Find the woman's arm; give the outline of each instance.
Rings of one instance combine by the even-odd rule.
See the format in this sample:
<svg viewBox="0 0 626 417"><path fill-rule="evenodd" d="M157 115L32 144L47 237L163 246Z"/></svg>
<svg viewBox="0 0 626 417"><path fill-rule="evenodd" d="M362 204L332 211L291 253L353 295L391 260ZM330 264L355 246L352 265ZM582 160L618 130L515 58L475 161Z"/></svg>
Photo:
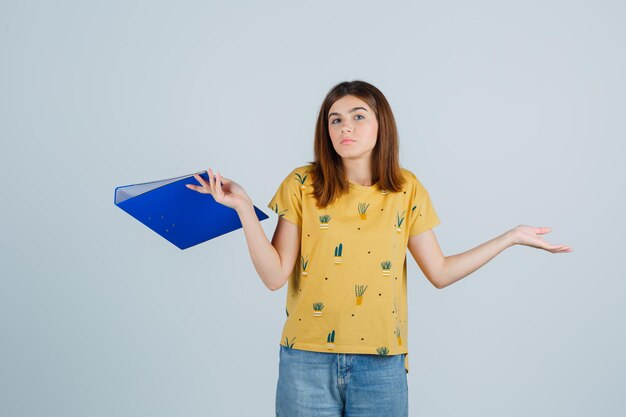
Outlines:
<svg viewBox="0 0 626 417"><path fill-rule="evenodd" d="M493 239L465 252L447 257L443 255L434 233L431 229L409 238L408 248L425 275L434 286L440 289L452 284L467 276L487 263L506 248L519 244L540 248L554 253L571 252L572 248L566 245L552 245L544 241L540 235L550 233L550 227L536 228L531 226L521 225Z"/></svg>
<svg viewBox="0 0 626 417"><path fill-rule="evenodd" d="M255 268L266 287L273 291L283 287L294 267L300 247L300 227L280 217L277 224L271 244L268 240L254 211L254 207L250 204L236 209L242 224L250 255Z"/></svg>
<svg viewBox="0 0 626 417"><path fill-rule="evenodd" d="M216 178L210 168L208 174L209 180L208 184L199 174L193 175L201 185L187 184L189 189L205 194L211 194L216 202L235 209L238 214L243 227L249 250L256 271L267 288L274 290L281 288L287 280L294 267L300 247L300 227L280 217L271 244L268 240L256 215L252 201L243 188L234 181L223 177L218 173Z"/></svg>

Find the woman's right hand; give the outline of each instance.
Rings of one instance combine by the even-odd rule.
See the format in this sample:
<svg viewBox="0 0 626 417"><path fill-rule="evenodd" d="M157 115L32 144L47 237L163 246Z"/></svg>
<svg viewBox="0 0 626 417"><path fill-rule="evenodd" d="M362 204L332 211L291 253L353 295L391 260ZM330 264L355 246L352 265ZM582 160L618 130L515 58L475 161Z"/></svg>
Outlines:
<svg viewBox="0 0 626 417"><path fill-rule="evenodd" d="M242 186L231 180L220 176L219 171L215 179L211 169L207 169L209 180L208 182L198 174L194 174L194 178L202 185L184 184L190 189L205 194L211 194L216 202L237 210L238 208L248 204L252 204L252 201L245 191Z"/></svg>

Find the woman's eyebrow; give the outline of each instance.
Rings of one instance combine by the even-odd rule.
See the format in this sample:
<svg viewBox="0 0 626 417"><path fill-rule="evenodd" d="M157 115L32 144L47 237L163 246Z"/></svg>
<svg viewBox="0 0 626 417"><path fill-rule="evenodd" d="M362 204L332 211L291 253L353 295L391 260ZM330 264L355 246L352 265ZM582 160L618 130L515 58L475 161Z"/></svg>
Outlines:
<svg viewBox="0 0 626 417"><path fill-rule="evenodd" d="M362 107L355 107L348 112L351 113L355 111L360 109L366 111L367 113L367 109L366 109ZM328 117L330 118L331 116L336 115L337 115L338 117L339 113L333 112L331 113L330 113Z"/></svg>

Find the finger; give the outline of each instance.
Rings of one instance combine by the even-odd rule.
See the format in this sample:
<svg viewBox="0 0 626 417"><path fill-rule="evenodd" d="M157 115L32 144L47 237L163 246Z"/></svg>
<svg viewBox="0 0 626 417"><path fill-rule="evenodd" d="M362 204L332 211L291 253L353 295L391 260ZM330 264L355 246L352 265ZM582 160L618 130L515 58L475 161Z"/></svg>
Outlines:
<svg viewBox="0 0 626 417"><path fill-rule="evenodd" d="M198 191L204 193L208 194L212 194L210 187L210 186L207 182L201 175L197 174L196 178L201 185L198 187Z"/></svg>
<svg viewBox="0 0 626 417"><path fill-rule="evenodd" d="M568 251L571 249L566 245L559 245L553 248L555 251L562 252Z"/></svg>
<svg viewBox="0 0 626 417"><path fill-rule="evenodd" d="M213 196L221 196L221 194L218 189L217 182L215 175L215 174L212 170L211 172L210 178L211 180L211 188Z"/></svg>
<svg viewBox="0 0 626 417"><path fill-rule="evenodd" d="M220 177L220 173L218 171L216 179L216 187L220 194L221 196L222 192L222 186L220 181L221 181Z"/></svg>
<svg viewBox="0 0 626 417"><path fill-rule="evenodd" d="M207 188L208 190L209 186L208 185L202 176L198 173L197 173L193 175L195 176L194 177L199 183L203 188Z"/></svg>
<svg viewBox="0 0 626 417"><path fill-rule="evenodd" d="M536 234L546 234L551 232L551 228L549 227L538 227L537 230Z"/></svg>
<svg viewBox="0 0 626 417"><path fill-rule="evenodd" d="M212 193L214 193L215 189L214 191L213 177L213 173L211 169L209 167L208 172L208 173L210 188Z"/></svg>
<svg viewBox="0 0 626 417"><path fill-rule="evenodd" d="M551 244L550 249L558 250L561 250L565 248L565 245L552 245Z"/></svg>
<svg viewBox="0 0 626 417"><path fill-rule="evenodd" d="M205 193L209 193L209 190L204 187L195 185L193 184L185 184L186 187L197 192L207 194Z"/></svg>

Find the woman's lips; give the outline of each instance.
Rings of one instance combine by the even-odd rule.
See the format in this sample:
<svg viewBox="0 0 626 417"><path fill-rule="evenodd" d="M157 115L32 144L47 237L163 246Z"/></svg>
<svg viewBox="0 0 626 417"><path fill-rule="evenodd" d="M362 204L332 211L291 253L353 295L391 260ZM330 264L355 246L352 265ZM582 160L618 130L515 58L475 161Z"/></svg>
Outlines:
<svg viewBox="0 0 626 417"><path fill-rule="evenodd" d="M342 144L349 144L355 142L354 140L350 139L345 139L340 142Z"/></svg>

